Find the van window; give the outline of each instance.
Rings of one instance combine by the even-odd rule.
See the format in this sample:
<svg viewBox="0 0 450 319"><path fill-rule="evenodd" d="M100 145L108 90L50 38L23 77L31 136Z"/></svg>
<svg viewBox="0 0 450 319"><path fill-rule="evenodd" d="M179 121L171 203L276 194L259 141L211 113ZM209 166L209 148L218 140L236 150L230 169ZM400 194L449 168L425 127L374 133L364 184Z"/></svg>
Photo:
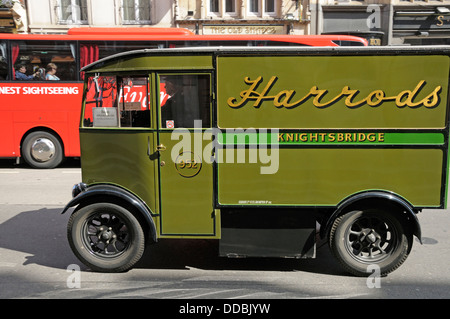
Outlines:
<svg viewBox="0 0 450 319"><path fill-rule="evenodd" d="M90 76L87 81L86 97L85 98L84 127L137 127L146 128L150 127L149 91L148 84L148 77L136 76L119 77L113 76Z"/></svg>
<svg viewBox="0 0 450 319"><path fill-rule="evenodd" d="M211 97L210 78L209 74L181 74L173 75L168 74L159 76L160 84L161 128L190 128L199 127L208 128L211 124L210 115ZM201 126L195 123L194 121L201 121Z"/></svg>

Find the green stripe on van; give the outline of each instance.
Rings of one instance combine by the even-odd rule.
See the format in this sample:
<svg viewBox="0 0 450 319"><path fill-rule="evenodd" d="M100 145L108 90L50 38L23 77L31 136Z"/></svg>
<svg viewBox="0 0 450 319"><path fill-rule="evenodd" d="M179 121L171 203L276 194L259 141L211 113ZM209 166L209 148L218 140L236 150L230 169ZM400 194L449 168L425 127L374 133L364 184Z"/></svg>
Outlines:
<svg viewBox="0 0 450 319"><path fill-rule="evenodd" d="M404 132L400 133L366 132L286 132L276 133L272 132L268 133L254 132L258 130L248 129L250 130L233 130L233 132L227 132L219 134L218 139L219 143L225 145L248 145L269 144L290 145L366 145L374 144L381 145L443 145L445 141L443 133L430 133Z"/></svg>

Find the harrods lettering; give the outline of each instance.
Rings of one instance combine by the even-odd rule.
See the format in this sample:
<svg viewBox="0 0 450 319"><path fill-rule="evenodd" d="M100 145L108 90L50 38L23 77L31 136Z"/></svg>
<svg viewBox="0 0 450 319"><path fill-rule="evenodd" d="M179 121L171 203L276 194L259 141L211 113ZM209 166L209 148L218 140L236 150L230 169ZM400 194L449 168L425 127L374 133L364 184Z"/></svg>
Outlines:
<svg viewBox="0 0 450 319"><path fill-rule="evenodd" d="M327 89L321 89L316 86L312 86L307 94L300 97L296 90L289 89L276 92L272 92L273 86L279 77L273 75L265 85L261 85L264 81L262 76L260 76L253 80L246 76L244 82L250 87L240 92L240 99L233 97L228 98L227 103L232 108L240 108L248 104L258 109L263 101L271 101L276 108L282 108L291 109L299 106L304 103L309 99L312 99L312 104L316 107L322 109L329 107L341 100L343 100L345 106L351 109L360 107L366 105L373 107L377 107L388 101L393 101L398 108L410 107L408 108L418 108L420 107L433 108L437 106L440 100L441 86L436 86L430 93L430 89L426 87L426 81L422 80L411 90L407 89L399 92L395 95L387 96L383 90L379 89L374 90L365 96L360 96L360 91L357 89L352 89L348 86L344 86L339 94L335 96L329 96ZM426 95L421 99L417 97L423 90Z"/></svg>

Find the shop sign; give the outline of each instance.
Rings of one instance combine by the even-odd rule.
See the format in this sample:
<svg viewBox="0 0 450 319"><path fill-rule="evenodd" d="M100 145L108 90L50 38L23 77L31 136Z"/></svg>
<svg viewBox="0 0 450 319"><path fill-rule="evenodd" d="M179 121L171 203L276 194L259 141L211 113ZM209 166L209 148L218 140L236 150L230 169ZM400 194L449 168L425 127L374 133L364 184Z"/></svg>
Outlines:
<svg viewBox="0 0 450 319"><path fill-rule="evenodd" d="M427 14L424 12L422 15L421 12L409 12L405 13L401 12L397 12L394 18L394 30L435 30L450 29L450 15L440 14L436 14L431 12Z"/></svg>
<svg viewBox="0 0 450 319"><path fill-rule="evenodd" d="M284 34L284 25L203 25L203 34L208 35L261 35L268 34L266 35L277 34Z"/></svg>

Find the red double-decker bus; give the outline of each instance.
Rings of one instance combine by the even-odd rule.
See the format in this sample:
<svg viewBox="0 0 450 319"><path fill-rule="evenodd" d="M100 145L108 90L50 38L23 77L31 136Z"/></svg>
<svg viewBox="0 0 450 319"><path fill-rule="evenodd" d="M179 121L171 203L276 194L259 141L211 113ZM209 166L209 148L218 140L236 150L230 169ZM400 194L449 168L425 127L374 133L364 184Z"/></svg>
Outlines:
<svg viewBox="0 0 450 319"><path fill-rule="evenodd" d="M78 130L80 116L83 74L79 72L80 68L109 55L129 50L147 48L171 48L192 46L367 46L367 40L358 37L341 35L314 36L292 35L196 35L188 30L179 28L73 28L63 35L35 34L0 34L0 158L16 158L18 163L22 159L34 168L55 168L67 157L80 157L80 150ZM124 92L123 98L129 102L140 101L137 84L134 92ZM108 83L103 83L106 90Z"/></svg>

